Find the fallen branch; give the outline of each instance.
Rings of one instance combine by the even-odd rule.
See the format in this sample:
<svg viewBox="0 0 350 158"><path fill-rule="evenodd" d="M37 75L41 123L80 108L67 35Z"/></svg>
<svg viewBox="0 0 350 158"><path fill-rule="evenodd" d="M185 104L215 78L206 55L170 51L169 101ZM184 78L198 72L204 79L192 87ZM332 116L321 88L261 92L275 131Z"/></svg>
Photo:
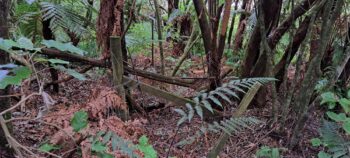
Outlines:
<svg viewBox="0 0 350 158"><path fill-rule="evenodd" d="M93 66L97 67L108 68L112 65L104 59L95 59L67 52L56 50L58 49L46 48L42 48L40 52L37 52L38 54L47 55L71 62L79 62L84 64ZM178 78L163 76L165 75L160 75L155 73L144 71L139 69L135 69L130 67L124 66L124 70L128 73L138 76L165 83L177 85L185 87L194 88L196 88L192 86L199 80L190 80L186 79L186 80ZM17 48L13 48L11 49L18 50L22 50L24 49ZM28 52L34 53L34 51L30 51ZM60 82L60 80L56 81L54 82ZM24 50L27 51L29 50Z"/></svg>

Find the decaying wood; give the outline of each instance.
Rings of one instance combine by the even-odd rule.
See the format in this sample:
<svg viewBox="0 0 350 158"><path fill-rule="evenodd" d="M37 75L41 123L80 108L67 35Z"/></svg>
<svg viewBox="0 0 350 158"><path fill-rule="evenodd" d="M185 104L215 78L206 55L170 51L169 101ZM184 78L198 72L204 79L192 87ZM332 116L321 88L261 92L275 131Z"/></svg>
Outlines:
<svg viewBox="0 0 350 158"><path fill-rule="evenodd" d="M123 79L124 85L128 87L129 88L134 88L138 86L140 87L141 91L148 93L153 95L167 100L175 103L179 105L183 105L183 106L187 103L191 103L196 104L192 100L178 96L168 92L162 90L146 84L124 76Z"/></svg>
<svg viewBox="0 0 350 158"><path fill-rule="evenodd" d="M110 46L111 56L113 75L113 83L116 87L116 89L123 102L127 101L126 100L125 96L126 94L123 84L123 77L124 73L123 62L122 47L121 42L121 38L118 36L113 36L111 37L110 38ZM118 117L125 121L126 120L128 120L129 116L129 109L123 110L121 109L120 111L119 108L117 114L121 116L118 116Z"/></svg>
<svg viewBox="0 0 350 158"><path fill-rule="evenodd" d="M39 54L46 55L50 55L53 57L72 62L76 62L97 67L107 68L111 67L111 63L107 62L107 60L103 59L96 59L83 56L77 54L73 54L69 52L61 51L56 49L50 48L42 48L41 51L37 52ZM165 83L177 85L194 89L199 88L193 85L197 84L196 83L201 81L204 79L184 79L173 77L169 77L154 73L142 70L129 67L124 67L125 72L138 76ZM20 48L13 47L12 49L16 50L20 50ZM34 53L34 50L29 52Z"/></svg>

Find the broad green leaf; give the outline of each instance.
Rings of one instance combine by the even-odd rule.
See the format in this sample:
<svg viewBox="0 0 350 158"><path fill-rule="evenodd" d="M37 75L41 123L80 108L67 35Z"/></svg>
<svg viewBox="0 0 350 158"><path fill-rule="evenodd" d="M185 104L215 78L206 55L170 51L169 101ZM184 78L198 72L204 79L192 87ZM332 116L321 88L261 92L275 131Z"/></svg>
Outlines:
<svg viewBox="0 0 350 158"><path fill-rule="evenodd" d="M148 138L144 135L139 138L139 145L138 143L137 148L144 154L144 158L157 158L157 153L152 146L148 142Z"/></svg>
<svg viewBox="0 0 350 158"><path fill-rule="evenodd" d="M333 103L337 102L337 99L335 94L331 92L326 92L322 94L321 95L322 99L321 104L328 103Z"/></svg>
<svg viewBox="0 0 350 158"><path fill-rule="evenodd" d="M87 112L83 111L79 111L75 113L71 121L71 125L73 128L75 132L77 132L86 127L87 127L88 121L88 116Z"/></svg>
<svg viewBox="0 0 350 158"><path fill-rule="evenodd" d="M147 136L144 135L140 137L139 140L139 145L145 145L143 146L148 145L148 140Z"/></svg>
<svg viewBox="0 0 350 158"><path fill-rule="evenodd" d="M322 143L320 139L318 138L312 138L311 141L312 146L317 147L321 145Z"/></svg>
<svg viewBox="0 0 350 158"><path fill-rule="evenodd" d="M52 67L56 68L55 69L65 72L70 75L79 80L86 80L86 77L82 74L78 72L73 69L69 69L64 67L65 66L60 65L56 65Z"/></svg>
<svg viewBox="0 0 350 158"><path fill-rule="evenodd" d="M86 53L86 52L74 46L70 43L62 43L58 41L52 40L44 40L43 39L42 44L49 48L55 48L61 51L66 51L74 53L81 55L87 54Z"/></svg>
<svg viewBox="0 0 350 158"><path fill-rule="evenodd" d="M277 148L273 148L271 152L272 158L280 158L280 156L279 149Z"/></svg>
<svg viewBox="0 0 350 158"><path fill-rule="evenodd" d="M102 152L106 150L108 148L103 144L101 143L103 142L98 141L92 144L91 145L91 150L97 152Z"/></svg>
<svg viewBox="0 0 350 158"><path fill-rule="evenodd" d="M0 70L0 82L6 77L9 72L8 70Z"/></svg>
<svg viewBox="0 0 350 158"><path fill-rule="evenodd" d="M322 151L318 153L318 158L331 158L332 156L328 154L323 151Z"/></svg>
<svg viewBox="0 0 350 158"><path fill-rule="evenodd" d="M345 114L343 113L337 114L333 112L329 111L326 113L328 117L337 122L341 122L346 121L347 118Z"/></svg>
<svg viewBox="0 0 350 158"><path fill-rule="evenodd" d="M350 100L345 98L341 98L339 101L339 103L342 107L345 112L348 113L350 112Z"/></svg>
<svg viewBox="0 0 350 158"><path fill-rule="evenodd" d="M8 52L9 52L10 49L14 46L15 46L19 47L17 42L16 42L12 40L0 38L0 49L5 51Z"/></svg>
<svg viewBox="0 0 350 158"><path fill-rule="evenodd" d="M3 78L0 83L0 89L4 89L5 88L9 85L20 85L22 81L23 80L27 78L31 75L31 70L29 68L23 66L15 68L14 69L9 72L11 72L15 75L8 75L4 77ZM3 73L5 73L4 71Z"/></svg>
<svg viewBox="0 0 350 158"><path fill-rule="evenodd" d="M41 145L39 148L40 151L49 152L53 150L61 149L58 147L50 144L44 143L46 144Z"/></svg>
<svg viewBox="0 0 350 158"><path fill-rule="evenodd" d="M347 98L349 98L350 100L350 88L347 92Z"/></svg>
<svg viewBox="0 0 350 158"><path fill-rule="evenodd" d="M1 65L0 64L0 68L5 68L12 69L18 67L17 65L10 63L9 64Z"/></svg>
<svg viewBox="0 0 350 158"><path fill-rule="evenodd" d="M70 62L66 61L59 59L49 59L48 61L53 64L70 64L68 63Z"/></svg>
<svg viewBox="0 0 350 158"><path fill-rule="evenodd" d="M20 48L23 48L29 50L33 50L34 48L34 46L31 40L25 37L22 37L18 39L17 42Z"/></svg>
<svg viewBox="0 0 350 158"><path fill-rule="evenodd" d="M114 158L114 155L113 155L103 152L104 153L100 153L100 157L105 158Z"/></svg>
<svg viewBox="0 0 350 158"><path fill-rule="evenodd" d="M343 128L346 132L348 134L350 134L350 122L345 122L345 124L344 122L342 126Z"/></svg>

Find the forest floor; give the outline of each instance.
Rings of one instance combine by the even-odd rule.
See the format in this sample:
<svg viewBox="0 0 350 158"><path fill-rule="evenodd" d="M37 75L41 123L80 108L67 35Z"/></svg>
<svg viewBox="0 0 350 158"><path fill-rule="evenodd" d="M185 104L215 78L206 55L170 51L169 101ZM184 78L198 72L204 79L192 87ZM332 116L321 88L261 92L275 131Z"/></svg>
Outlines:
<svg viewBox="0 0 350 158"><path fill-rule="evenodd" d="M105 113L102 108L110 108L97 106L109 101L102 102L98 100L101 95L112 95L111 85L107 74L102 77L98 75L102 70L95 69L89 72L90 79L86 81L71 80L60 85L60 92L56 93L48 92L48 93L56 103L47 113L42 114L38 114L38 106L43 104L41 97L34 97L27 101L26 106L26 112L12 112L16 118L24 118L13 121L13 132L16 139L21 143L28 146L37 147L44 142L57 143L68 140L63 136L62 131L70 133L71 129L68 129L69 121L74 112L82 109L90 112L96 119L90 120L89 130L89 134L102 130L111 130L115 131L124 138L137 143L137 138L142 135L146 135L158 153L159 157L182 157L186 158L199 157L204 157L217 141L220 134L209 133L201 136L188 144L182 144L183 140L189 139L200 129L201 123L200 119L196 118L190 123L186 123L179 127L175 126L180 117L173 109L179 107L166 101L135 90L134 95L137 104L146 107L149 120L140 113L133 111L131 114L131 121L124 123L114 117L110 118L101 118L100 115ZM319 117L320 112L311 113L308 121L302 132L302 140L297 148L293 150L288 150L286 146L292 131L293 119L283 127L279 127L276 125L270 125L270 106L260 107L256 107L252 106L244 115L254 117L264 122L252 128L231 136L220 155L220 157L241 158L248 158L253 157L258 149L263 146L276 147L280 148L283 157L288 158L305 158L316 157L319 149L311 146L310 139L318 137ZM164 84L139 77L138 79L143 82L189 98L193 97L195 94L194 90L168 84ZM198 77L205 73L201 65L201 59L197 58L193 58L192 63L186 70L188 77ZM150 64L150 58L141 55L137 55L134 60L135 67L149 71L156 71ZM224 113L229 114L235 110L235 106L225 109ZM27 118L34 118L40 115L43 122ZM167 68L176 63L173 61L167 61ZM0 150L1 158L10 156ZM112 98L119 106L124 106L116 98ZM79 140L81 136L74 135L74 139ZM74 144L68 147L68 149L74 149ZM280 134L277 129L285 129ZM86 142L82 141L80 145L84 146Z"/></svg>

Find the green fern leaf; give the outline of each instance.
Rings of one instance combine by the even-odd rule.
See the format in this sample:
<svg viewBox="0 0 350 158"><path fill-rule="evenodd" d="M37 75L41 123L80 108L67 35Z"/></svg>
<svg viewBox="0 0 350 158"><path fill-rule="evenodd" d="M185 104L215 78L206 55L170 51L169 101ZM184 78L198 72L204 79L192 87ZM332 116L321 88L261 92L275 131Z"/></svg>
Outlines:
<svg viewBox="0 0 350 158"><path fill-rule="evenodd" d="M219 91L213 91L213 94L215 94L219 96L230 104L232 104L232 103L228 96L227 96L223 93Z"/></svg>
<svg viewBox="0 0 350 158"><path fill-rule="evenodd" d="M223 107L220 101L212 95L209 95L208 99L209 98L211 100L217 105L221 107Z"/></svg>
<svg viewBox="0 0 350 158"><path fill-rule="evenodd" d="M238 98L236 99L241 99L239 97L235 92L228 88L224 87L220 87L219 89L218 87L218 91L221 91L226 93L232 96Z"/></svg>
<svg viewBox="0 0 350 158"><path fill-rule="evenodd" d="M191 121L194 115L194 110L191 105L192 104L187 103L186 106L189 112L188 114L188 118L189 122Z"/></svg>
<svg viewBox="0 0 350 158"><path fill-rule="evenodd" d="M204 105L205 108L209 110L209 111L213 113L214 112L212 107L210 103L206 100L204 100L200 102Z"/></svg>
<svg viewBox="0 0 350 158"><path fill-rule="evenodd" d="M200 117L202 120L203 118L203 110L201 106L197 105L193 108L195 108L196 112Z"/></svg>

